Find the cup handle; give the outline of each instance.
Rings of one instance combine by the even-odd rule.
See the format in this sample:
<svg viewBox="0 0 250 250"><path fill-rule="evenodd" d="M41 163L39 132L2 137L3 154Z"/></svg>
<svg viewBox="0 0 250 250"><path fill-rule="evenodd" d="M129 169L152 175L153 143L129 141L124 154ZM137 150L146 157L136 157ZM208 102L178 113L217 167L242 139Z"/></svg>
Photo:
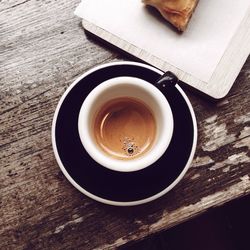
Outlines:
<svg viewBox="0 0 250 250"><path fill-rule="evenodd" d="M176 84L177 84L179 80L177 76L171 72L169 71L166 72L156 81L155 86L164 93L166 93L166 92L169 88L173 88L175 85Z"/></svg>

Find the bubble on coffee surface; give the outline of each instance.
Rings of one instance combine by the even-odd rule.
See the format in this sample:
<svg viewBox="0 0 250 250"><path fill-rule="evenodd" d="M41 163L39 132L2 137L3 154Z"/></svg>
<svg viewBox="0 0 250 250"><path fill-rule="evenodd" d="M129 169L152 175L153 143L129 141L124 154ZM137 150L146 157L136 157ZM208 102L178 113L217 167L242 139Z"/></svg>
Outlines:
<svg viewBox="0 0 250 250"><path fill-rule="evenodd" d="M126 137L125 138L120 140L123 144L123 147L122 148L125 154L130 157L134 156L140 152L139 147L137 146L135 141L134 138L130 138Z"/></svg>

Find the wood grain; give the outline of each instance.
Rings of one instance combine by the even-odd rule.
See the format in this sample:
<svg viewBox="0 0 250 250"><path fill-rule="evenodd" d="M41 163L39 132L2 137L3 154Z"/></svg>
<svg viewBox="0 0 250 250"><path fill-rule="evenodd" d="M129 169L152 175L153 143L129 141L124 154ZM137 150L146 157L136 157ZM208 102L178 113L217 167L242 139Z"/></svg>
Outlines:
<svg viewBox="0 0 250 250"><path fill-rule="evenodd" d="M73 11L78 4L77 0L48 0L44 1L28 0L1 0L0 5L0 206L0 249L112 249L129 242L138 240L171 227L204 212L208 209L221 205L231 200L250 193L250 90L249 86L250 76L250 59L248 59L228 97L216 103L212 103L186 90L197 116L199 137L196 155L190 169L178 186L162 198L146 205L127 208L112 207L95 202L80 193L68 182L59 169L54 157L51 144L51 126L53 114L58 101L65 90L74 79L91 67L104 62L127 59L108 47L85 35L81 27L81 20L73 15Z"/></svg>

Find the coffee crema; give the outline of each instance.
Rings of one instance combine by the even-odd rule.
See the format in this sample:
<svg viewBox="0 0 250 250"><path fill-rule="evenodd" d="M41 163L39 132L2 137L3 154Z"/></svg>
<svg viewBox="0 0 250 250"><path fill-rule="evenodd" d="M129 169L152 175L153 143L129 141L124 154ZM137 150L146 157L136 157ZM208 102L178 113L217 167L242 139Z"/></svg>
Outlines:
<svg viewBox="0 0 250 250"><path fill-rule="evenodd" d="M152 146L155 140L156 134L156 122L153 114L148 106L140 100L129 97L122 97L120 98L116 98L109 101L102 106L95 116L93 127L93 133L97 144L105 153L111 157L122 160L130 160L144 155Z"/></svg>

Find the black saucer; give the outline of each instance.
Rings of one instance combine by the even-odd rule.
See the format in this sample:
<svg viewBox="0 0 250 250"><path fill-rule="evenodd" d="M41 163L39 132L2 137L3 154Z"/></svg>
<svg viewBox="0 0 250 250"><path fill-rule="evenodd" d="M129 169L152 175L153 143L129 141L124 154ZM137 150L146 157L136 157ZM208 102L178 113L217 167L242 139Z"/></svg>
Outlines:
<svg viewBox="0 0 250 250"><path fill-rule="evenodd" d="M197 131L195 118L190 104L185 95L178 85L173 86L163 93L167 98L173 113L174 123L174 130L172 139L168 148L163 156L156 162L152 165L140 171L126 173L113 171L102 166L95 162L88 154L85 150L80 140L78 132L78 117L81 106L87 95L100 83L111 78L122 76L138 77L152 83L156 82L162 73L158 70L150 66L144 64L128 62L121 62L119 63L113 63L100 66L93 70L86 73L81 80L74 82L59 102L54 118L52 132L54 150L58 163L66 176L78 189L94 199L107 203L121 205L143 203L152 199L168 191L169 187L174 185L177 179L183 176L192 160L196 145Z"/></svg>

